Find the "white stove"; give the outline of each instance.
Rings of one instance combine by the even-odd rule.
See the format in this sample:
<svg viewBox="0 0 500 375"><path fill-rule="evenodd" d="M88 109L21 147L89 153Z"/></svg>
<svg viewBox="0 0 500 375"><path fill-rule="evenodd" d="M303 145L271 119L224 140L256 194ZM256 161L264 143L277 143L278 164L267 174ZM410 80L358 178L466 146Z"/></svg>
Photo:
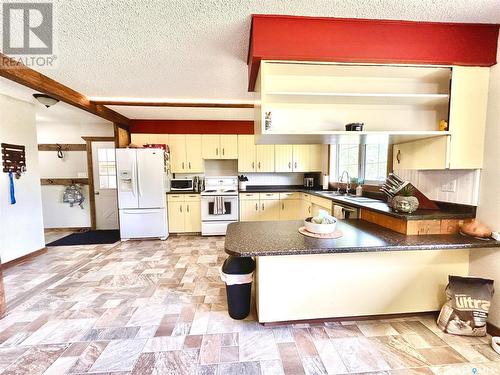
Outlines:
<svg viewBox="0 0 500 375"><path fill-rule="evenodd" d="M228 223L237 222L239 217L238 179L236 176L221 176L219 177L205 177L205 190L201 192L201 207L202 235L225 235Z"/></svg>
<svg viewBox="0 0 500 375"><path fill-rule="evenodd" d="M205 190L202 192L201 193L202 196L219 196L221 195L225 196L238 195L238 191L233 189L221 190L216 190L208 189L210 190Z"/></svg>

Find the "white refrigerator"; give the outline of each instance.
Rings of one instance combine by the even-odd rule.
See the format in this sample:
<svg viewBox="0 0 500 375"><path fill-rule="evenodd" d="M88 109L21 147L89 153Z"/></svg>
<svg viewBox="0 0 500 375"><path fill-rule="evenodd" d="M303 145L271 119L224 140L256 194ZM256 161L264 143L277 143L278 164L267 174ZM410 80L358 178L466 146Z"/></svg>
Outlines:
<svg viewBox="0 0 500 375"><path fill-rule="evenodd" d="M118 201L120 225L120 235L122 240L141 238L159 238L163 240L168 237L168 227L166 211L166 195L164 183L164 151L160 149L147 148L143 149L116 149Z"/></svg>

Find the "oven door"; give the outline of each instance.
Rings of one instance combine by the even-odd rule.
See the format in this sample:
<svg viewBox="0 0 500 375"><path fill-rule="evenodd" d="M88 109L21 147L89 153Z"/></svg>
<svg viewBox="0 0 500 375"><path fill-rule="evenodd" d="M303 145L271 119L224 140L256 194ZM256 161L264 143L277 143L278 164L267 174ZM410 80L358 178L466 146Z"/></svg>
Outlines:
<svg viewBox="0 0 500 375"><path fill-rule="evenodd" d="M224 203L225 209L225 214L221 214L217 215L214 214L214 208L215 196L202 196L201 201L201 215L202 221L238 221L239 214L238 201L238 196L223 196Z"/></svg>

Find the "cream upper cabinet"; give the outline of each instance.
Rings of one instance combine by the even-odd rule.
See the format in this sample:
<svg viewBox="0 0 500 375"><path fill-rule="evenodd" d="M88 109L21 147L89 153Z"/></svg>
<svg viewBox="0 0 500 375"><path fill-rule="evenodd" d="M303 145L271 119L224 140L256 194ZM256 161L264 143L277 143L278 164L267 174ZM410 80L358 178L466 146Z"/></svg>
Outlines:
<svg viewBox="0 0 500 375"><path fill-rule="evenodd" d="M204 171L204 167L201 152L202 143L202 139L201 135L186 135L186 157L187 173L200 173Z"/></svg>
<svg viewBox="0 0 500 375"><path fill-rule="evenodd" d="M220 135L202 135L202 155L203 159L220 159Z"/></svg>
<svg viewBox="0 0 500 375"><path fill-rule="evenodd" d="M202 155L203 159L237 159L238 155L238 135L202 135Z"/></svg>
<svg viewBox="0 0 500 375"><path fill-rule="evenodd" d="M452 74L449 123L451 134L451 140L449 152L449 161L451 169L471 169L482 168L483 164L484 144L485 130L488 96L490 67L469 67L453 66Z"/></svg>
<svg viewBox="0 0 500 375"><path fill-rule="evenodd" d="M256 172L275 172L275 145L256 145Z"/></svg>
<svg viewBox="0 0 500 375"><path fill-rule="evenodd" d="M171 134L169 137L169 143L171 162L171 169L173 173L198 173L203 172L203 163L201 155L201 135L191 135Z"/></svg>
<svg viewBox="0 0 500 375"><path fill-rule="evenodd" d="M150 140L154 134L134 133L132 133L131 136L131 143L137 146L139 146L141 147L146 144L151 143Z"/></svg>
<svg viewBox="0 0 500 375"><path fill-rule="evenodd" d="M310 149L310 145L293 145L293 172L308 172L309 170Z"/></svg>
<svg viewBox="0 0 500 375"><path fill-rule="evenodd" d="M397 144L393 146L393 169L444 169L448 168L448 155L447 150L450 136L446 137L427 139L401 144Z"/></svg>
<svg viewBox="0 0 500 375"><path fill-rule="evenodd" d="M173 173L186 173L186 136L178 134L171 134L170 137L170 142L169 146L170 150L171 165L171 169Z"/></svg>
<svg viewBox="0 0 500 375"><path fill-rule="evenodd" d="M256 172L255 158L256 160L256 147L253 135L238 135L238 172Z"/></svg>
<svg viewBox="0 0 500 375"><path fill-rule="evenodd" d="M238 157L238 136L236 135L220 135L220 143L221 159L237 159Z"/></svg>
<svg viewBox="0 0 500 375"><path fill-rule="evenodd" d="M452 70L449 115L449 131L450 135L437 138L431 138L393 145L393 169L443 169L447 168L454 169L475 169L482 168L483 164L484 141L489 81L489 67L468 67L454 66Z"/></svg>
<svg viewBox="0 0 500 375"><path fill-rule="evenodd" d="M321 172L323 168L322 169L323 159L323 152L325 148L323 145L319 144L320 145L309 145L309 171L312 172Z"/></svg>
<svg viewBox="0 0 500 375"><path fill-rule="evenodd" d="M149 141L148 143L156 144L160 144L169 145L170 141L170 137L169 134L150 134Z"/></svg>
<svg viewBox="0 0 500 375"><path fill-rule="evenodd" d="M293 145L275 145L275 172L293 172Z"/></svg>

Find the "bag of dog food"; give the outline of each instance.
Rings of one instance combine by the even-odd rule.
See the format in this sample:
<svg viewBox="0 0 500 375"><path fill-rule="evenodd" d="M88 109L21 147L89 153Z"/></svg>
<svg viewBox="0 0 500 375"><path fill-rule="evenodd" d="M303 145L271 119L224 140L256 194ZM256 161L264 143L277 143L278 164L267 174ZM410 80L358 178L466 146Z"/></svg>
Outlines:
<svg viewBox="0 0 500 375"><path fill-rule="evenodd" d="M437 322L438 327L444 332L452 334L470 336L486 336L486 323L493 293L494 293L493 280L471 277L450 276L446 291L447 301L443 306L439 315Z"/></svg>

